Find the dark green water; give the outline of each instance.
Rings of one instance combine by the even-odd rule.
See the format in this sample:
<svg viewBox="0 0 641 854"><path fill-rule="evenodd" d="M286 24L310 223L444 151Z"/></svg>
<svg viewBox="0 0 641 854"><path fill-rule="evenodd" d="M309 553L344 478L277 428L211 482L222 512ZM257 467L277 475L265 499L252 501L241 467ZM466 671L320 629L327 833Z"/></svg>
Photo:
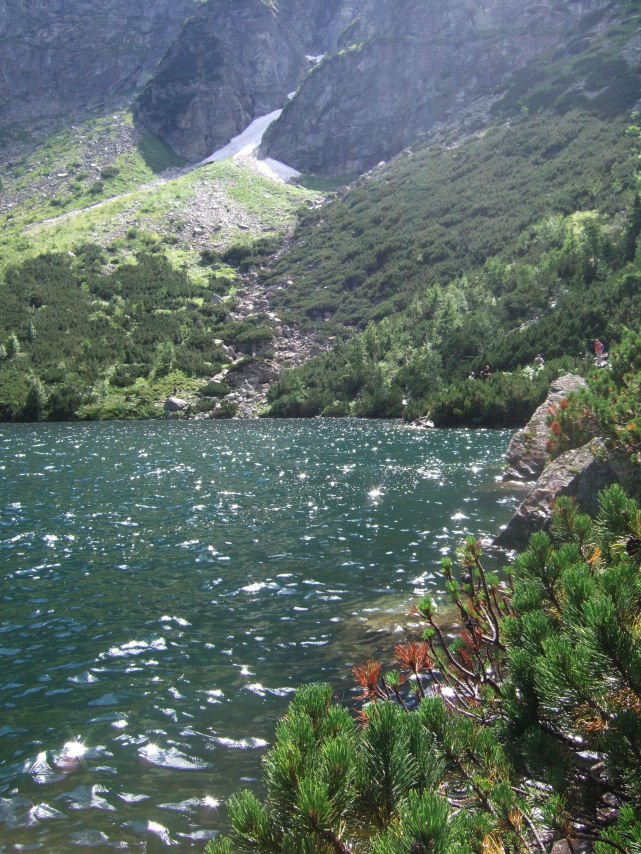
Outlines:
<svg viewBox="0 0 641 854"><path fill-rule="evenodd" d="M199 849L224 821L224 799L241 785L257 786L260 760L296 684L326 679L345 695L351 690L350 666L368 657L388 654L399 637L409 601L421 594L440 595L439 561L468 535L491 535L508 519L514 499L495 484L509 435L486 431L418 431L398 424L319 420L295 422L164 423L0 426L0 557L0 851L41 849L51 853L82 848L157 851L173 844L179 850Z"/></svg>

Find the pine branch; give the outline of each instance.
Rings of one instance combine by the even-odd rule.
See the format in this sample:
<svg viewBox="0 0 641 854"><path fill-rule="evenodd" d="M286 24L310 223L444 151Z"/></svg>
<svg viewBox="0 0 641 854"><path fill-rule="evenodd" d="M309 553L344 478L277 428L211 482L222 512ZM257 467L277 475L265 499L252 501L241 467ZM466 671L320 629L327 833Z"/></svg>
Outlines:
<svg viewBox="0 0 641 854"><path fill-rule="evenodd" d="M316 831L321 838L333 847L337 854L353 854L352 849L347 846L334 831L326 829Z"/></svg>

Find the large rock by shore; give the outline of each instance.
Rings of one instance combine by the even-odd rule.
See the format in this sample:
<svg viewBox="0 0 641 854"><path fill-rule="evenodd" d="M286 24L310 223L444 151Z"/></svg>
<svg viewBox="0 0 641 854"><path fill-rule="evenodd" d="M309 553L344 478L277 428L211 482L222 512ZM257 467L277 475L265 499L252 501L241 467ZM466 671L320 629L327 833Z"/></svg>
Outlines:
<svg viewBox="0 0 641 854"><path fill-rule="evenodd" d="M546 444L549 433L547 418L550 406L558 403L570 393L586 387L586 381L578 375L566 374L553 381L547 399L537 409L526 426L515 433L508 447L506 454L507 467L503 480L534 481L543 473L547 457Z"/></svg>
<svg viewBox="0 0 641 854"><path fill-rule="evenodd" d="M565 375L552 384L548 398L536 411L529 423L513 437L506 454L508 465L504 480L536 481L508 524L495 539L494 544L501 548L524 548L532 534L549 528L556 500L561 496L574 497L582 512L594 515L598 510L598 497L600 490L618 482L632 495L641 495L641 470L625 454L612 452L601 439L596 437L582 447L568 451L552 461L547 461L546 442L548 437L547 416L549 408L572 392L586 386L581 376Z"/></svg>
<svg viewBox="0 0 641 854"><path fill-rule="evenodd" d="M504 548L523 548L533 533L546 529L550 524L556 500L561 496L574 497L582 511L594 516L598 510L598 496L600 491L619 481L629 493L634 491L641 473L635 469L628 458L610 453L601 439L594 439L583 447L567 451L555 460L549 463L508 524L495 540L495 545Z"/></svg>

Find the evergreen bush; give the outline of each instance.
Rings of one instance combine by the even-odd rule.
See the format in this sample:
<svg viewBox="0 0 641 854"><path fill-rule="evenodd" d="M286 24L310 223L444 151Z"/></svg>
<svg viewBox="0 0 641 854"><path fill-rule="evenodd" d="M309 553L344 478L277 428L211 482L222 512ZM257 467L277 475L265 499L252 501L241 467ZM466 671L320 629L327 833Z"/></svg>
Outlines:
<svg viewBox="0 0 641 854"><path fill-rule="evenodd" d="M230 852L368 852L384 854L520 852L550 849L556 840L566 840L571 849L589 843L597 854L641 851L641 530L641 507L615 485L601 495L599 516L594 521L580 514L570 499L560 499L550 535L539 533L501 577L485 570L479 544L470 538L460 553L460 573L447 560L443 567L448 590L459 615L459 633L452 641L439 624L433 602L423 598L414 608L426 625L422 640L400 644L394 649L398 667L387 669L372 660L353 669L362 694L359 719L333 701L329 685L301 687L277 729L275 744L264 759L265 800L245 791L229 801L230 836L209 842L207 854Z"/></svg>

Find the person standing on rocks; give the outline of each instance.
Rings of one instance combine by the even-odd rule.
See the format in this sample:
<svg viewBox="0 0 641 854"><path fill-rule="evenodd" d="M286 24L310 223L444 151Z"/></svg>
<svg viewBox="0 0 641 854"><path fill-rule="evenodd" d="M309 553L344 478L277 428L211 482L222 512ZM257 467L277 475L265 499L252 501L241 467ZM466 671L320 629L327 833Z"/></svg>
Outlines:
<svg viewBox="0 0 641 854"><path fill-rule="evenodd" d="M595 357L595 363L597 367L603 367L608 364L608 354L605 350L603 343L599 339L595 339L594 345Z"/></svg>

